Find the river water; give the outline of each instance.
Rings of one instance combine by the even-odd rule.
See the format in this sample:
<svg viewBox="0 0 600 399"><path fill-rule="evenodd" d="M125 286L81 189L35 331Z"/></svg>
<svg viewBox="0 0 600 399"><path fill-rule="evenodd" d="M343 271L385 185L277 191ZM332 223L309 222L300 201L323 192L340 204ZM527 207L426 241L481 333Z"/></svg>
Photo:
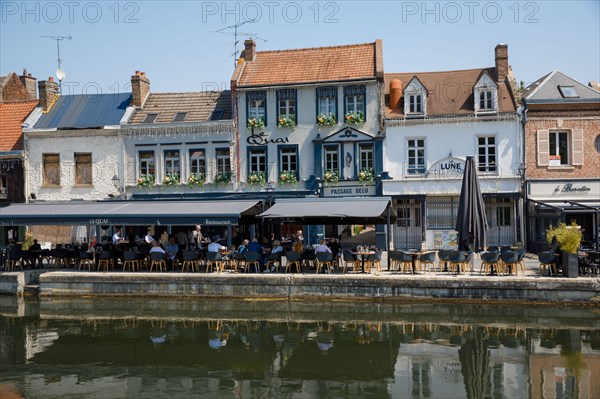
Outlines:
<svg viewBox="0 0 600 399"><path fill-rule="evenodd" d="M0 398L15 398L365 398L600 398L600 324L598 308L568 308L471 304L238 301L197 299L137 299L123 298L21 299L14 297L0 297Z"/></svg>

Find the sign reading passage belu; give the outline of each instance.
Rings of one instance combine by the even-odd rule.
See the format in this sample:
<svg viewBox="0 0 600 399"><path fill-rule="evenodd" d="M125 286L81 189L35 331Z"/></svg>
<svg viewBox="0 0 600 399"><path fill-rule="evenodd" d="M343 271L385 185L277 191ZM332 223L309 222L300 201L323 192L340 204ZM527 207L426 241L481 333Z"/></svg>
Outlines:
<svg viewBox="0 0 600 399"><path fill-rule="evenodd" d="M370 185L366 186L345 186L323 187L323 195L326 197L345 197L368 196L374 196L376 193L374 185Z"/></svg>

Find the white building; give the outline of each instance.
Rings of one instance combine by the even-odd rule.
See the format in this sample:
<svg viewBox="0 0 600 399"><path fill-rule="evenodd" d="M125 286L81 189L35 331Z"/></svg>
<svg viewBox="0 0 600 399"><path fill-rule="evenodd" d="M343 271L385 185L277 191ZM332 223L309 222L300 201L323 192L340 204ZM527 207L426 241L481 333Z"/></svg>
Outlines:
<svg viewBox="0 0 600 399"><path fill-rule="evenodd" d="M394 249L421 248L424 242L428 249L451 248L456 246L455 222L465 160L466 156L474 156L478 167L480 183L485 202L488 222L487 245L514 245L520 238L521 210L518 205L521 189L521 177L518 171L522 161L522 141L520 120L517 109L512 73L508 64L508 52L506 44L495 47L495 67L455 71L385 74L386 114L386 137L384 151L384 169L390 177L383 180L383 194L393 198L398 218L392 230Z"/></svg>

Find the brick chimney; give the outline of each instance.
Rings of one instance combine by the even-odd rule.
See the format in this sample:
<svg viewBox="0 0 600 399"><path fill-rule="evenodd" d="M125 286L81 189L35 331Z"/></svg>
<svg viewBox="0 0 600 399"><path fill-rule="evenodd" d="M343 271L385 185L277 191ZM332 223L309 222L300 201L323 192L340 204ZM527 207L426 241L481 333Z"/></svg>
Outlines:
<svg viewBox="0 0 600 399"><path fill-rule="evenodd" d="M256 56L256 46L255 41L251 39L248 39L244 41L245 48L244 53L244 57L245 61L254 61Z"/></svg>
<svg viewBox="0 0 600 399"><path fill-rule="evenodd" d="M495 64L497 79L498 82L504 82L505 79L509 72L508 55L508 46L505 44L498 44L495 48Z"/></svg>
<svg viewBox="0 0 600 399"><path fill-rule="evenodd" d="M37 83L36 78L32 77L31 73L27 73L27 71L24 67L23 71L23 75L18 77L19 78L26 90L26 100L35 100L37 97Z"/></svg>
<svg viewBox="0 0 600 399"><path fill-rule="evenodd" d="M131 78L132 92L132 96L131 105L137 107L142 107L150 91L150 80L146 77L145 72L136 71L134 76L133 74Z"/></svg>
<svg viewBox="0 0 600 399"><path fill-rule="evenodd" d="M40 100L39 104L42 108L44 112L47 112L52 106L58 97L58 84L55 82L53 77L49 77L47 81L42 81L38 82L38 87Z"/></svg>

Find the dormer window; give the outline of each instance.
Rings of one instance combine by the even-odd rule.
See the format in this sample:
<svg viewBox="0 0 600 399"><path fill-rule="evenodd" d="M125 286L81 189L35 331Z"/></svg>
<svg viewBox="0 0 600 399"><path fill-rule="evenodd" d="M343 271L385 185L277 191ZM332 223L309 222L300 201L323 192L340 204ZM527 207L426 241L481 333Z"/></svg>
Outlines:
<svg viewBox="0 0 600 399"><path fill-rule="evenodd" d="M407 117L424 117L426 113L426 106L427 90L415 76L407 86L404 91L404 112Z"/></svg>
<svg viewBox="0 0 600 399"><path fill-rule="evenodd" d="M579 97L577 92L573 86L558 86L558 87L563 98L575 98Z"/></svg>
<svg viewBox="0 0 600 399"><path fill-rule="evenodd" d="M188 113L189 112L177 112L173 119L173 122L180 122L184 121Z"/></svg>
<svg viewBox="0 0 600 399"><path fill-rule="evenodd" d="M497 112L497 84L490 78L488 74L484 71L474 87L474 108L475 114L492 114Z"/></svg>
<svg viewBox="0 0 600 399"><path fill-rule="evenodd" d="M159 114L157 113L148 113L142 123L155 123L155 122L157 119Z"/></svg>

